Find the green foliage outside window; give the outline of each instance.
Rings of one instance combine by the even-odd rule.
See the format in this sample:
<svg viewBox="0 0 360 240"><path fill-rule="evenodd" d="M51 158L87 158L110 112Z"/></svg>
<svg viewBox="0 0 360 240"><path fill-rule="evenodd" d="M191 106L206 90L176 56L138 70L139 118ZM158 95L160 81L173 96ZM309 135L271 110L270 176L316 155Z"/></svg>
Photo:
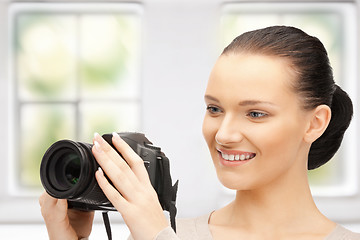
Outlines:
<svg viewBox="0 0 360 240"><path fill-rule="evenodd" d="M140 120L139 69L140 19L138 15L129 13L108 13L104 14L82 13L63 13L24 12L16 14L14 28L14 74L16 79L15 90L15 113L20 144L15 153L18 183L19 187L37 188L41 186L39 176L39 167L41 159L45 151L52 143L61 139L71 139L90 142L94 132L105 133L115 131L134 131L140 129Z"/></svg>

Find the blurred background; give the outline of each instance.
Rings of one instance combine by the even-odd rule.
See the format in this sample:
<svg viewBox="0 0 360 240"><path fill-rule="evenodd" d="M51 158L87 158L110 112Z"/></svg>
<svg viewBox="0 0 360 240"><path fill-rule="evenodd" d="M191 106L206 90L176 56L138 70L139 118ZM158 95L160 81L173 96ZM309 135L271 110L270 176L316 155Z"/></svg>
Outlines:
<svg viewBox="0 0 360 240"><path fill-rule="evenodd" d="M0 238L23 239L48 239L40 213L38 198L42 191L39 175L39 166L45 150L55 141L63 139L91 142L94 132L109 133L116 131L143 131L155 145L160 146L171 161L172 178L180 180L177 205L179 217L193 217L207 213L226 204L234 197L234 192L223 188L217 180L201 131L202 118L205 112L203 97L208 76L214 63L224 47L234 38L243 32L272 25L291 25L319 38L324 44L328 52L337 83L347 91L354 102L355 116L338 154L326 165L309 173L312 191L320 210L331 219L360 233L360 168L358 116L359 82L359 25L358 14L360 9L358 1L255 1L188 0L100 1L19 1L0 0L0 109L2 113L0 120ZM128 233L117 213L110 213L114 226L114 237L125 237ZM97 216L93 239L105 237L105 231L101 224L101 219Z"/></svg>

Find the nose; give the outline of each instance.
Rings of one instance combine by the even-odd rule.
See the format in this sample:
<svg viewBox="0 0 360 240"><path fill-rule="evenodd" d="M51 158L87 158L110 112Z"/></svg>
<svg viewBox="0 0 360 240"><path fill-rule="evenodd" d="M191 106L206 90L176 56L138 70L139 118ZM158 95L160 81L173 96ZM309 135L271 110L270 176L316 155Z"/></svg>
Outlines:
<svg viewBox="0 0 360 240"><path fill-rule="evenodd" d="M226 115L223 119L217 132L215 136L215 140L219 145L226 146L233 144L238 143L242 141L244 137L241 128L241 124L239 120L235 117L231 115Z"/></svg>

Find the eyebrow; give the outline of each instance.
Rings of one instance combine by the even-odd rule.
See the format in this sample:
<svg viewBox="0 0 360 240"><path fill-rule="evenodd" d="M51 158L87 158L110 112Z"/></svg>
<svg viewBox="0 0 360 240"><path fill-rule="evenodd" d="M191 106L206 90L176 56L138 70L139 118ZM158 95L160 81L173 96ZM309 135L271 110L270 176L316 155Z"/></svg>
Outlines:
<svg viewBox="0 0 360 240"><path fill-rule="evenodd" d="M263 104L270 105L274 106L275 104L271 102L266 101L254 100L243 100L245 101L240 101L239 104L241 106L257 105Z"/></svg>
<svg viewBox="0 0 360 240"><path fill-rule="evenodd" d="M217 102L220 102L218 99L210 95L205 95L204 98L210 100Z"/></svg>
<svg viewBox="0 0 360 240"><path fill-rule="evenodd" d="M249 106L265 104L268 105L275 106L275 104L271 102L258 100L244 100L237 103L241 106ZM210 95L205 95L205 99L211 100L219 103L221 102L216 98Z"/></svg>

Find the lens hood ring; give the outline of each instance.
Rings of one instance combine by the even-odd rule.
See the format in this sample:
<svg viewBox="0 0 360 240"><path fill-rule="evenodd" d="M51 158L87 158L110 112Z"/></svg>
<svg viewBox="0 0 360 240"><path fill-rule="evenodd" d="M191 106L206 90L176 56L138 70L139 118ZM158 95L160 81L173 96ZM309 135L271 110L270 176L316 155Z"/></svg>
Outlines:
<svg viewBox="0 0 360 240"><path fill-rule="evenodd" d="M82 186L88 182L83 178L89 178L93 169L87 165L91 165L87 159L92 156L91 151L91 146L86 146L77 142L69 140L61 140L52 144L46 152L43 157L40 168L40 175L42 183L46 191L52 196L57 198L61 198L68 199L75 198L83 192L86 188L86 186ZM80 161L80 171L79 175L78 182L72 186L64 184L63 182L66 176L61 176L65 174L63 174L60 168L64 168L66 166L62 166L64 163L63 156L70 153L72 153L77 155Z"/></svg>

